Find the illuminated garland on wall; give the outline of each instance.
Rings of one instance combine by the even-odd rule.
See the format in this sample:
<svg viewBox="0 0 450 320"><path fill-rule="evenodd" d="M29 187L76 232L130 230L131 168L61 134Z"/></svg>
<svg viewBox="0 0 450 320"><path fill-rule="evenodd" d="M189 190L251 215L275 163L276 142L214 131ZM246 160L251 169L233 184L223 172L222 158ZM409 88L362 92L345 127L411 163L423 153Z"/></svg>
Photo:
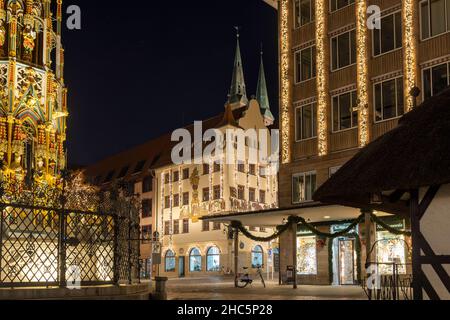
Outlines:
<svg viewBox="0 0 450 320"><path fill-rule="evenodd" d="M328 135L327 112L329 103L328 94L328 81L329 73L328 75L327 52L328 41L326 23L329 14L326 11L326 0L316 0L316 45L317 75L316 79L317 83L317 108L318 130L318 150L319 156L325 156L328 152Z"/></svg>
<svg viewBox="0 0 450 320"><path fill-rule="evenodd" d="M416 9L417 1L411 0L403 0L403 27L404 67L405 103L405 111L408 112L412 110L415 104L415 98L410 93L413 88L417 86L417 64L416 66L417 58L417 34L415 25Z"/></svg>
<svg viewBox="0 0 450 320"><path fill-rule="evenodd" d="M165 185L164 172L162 172L161 175L161 215L161 239L163 235L164 237L164 218L165 200Z"/></svg>
<svg viewBox="0 0 450 320"><path fill-rule="evenodd" d="M356 26L357 42L357 81L359 105L358 106L359 132L359 146L362 147L366 146L369 142L369 109L368 86L368 63L367 59L368 55L367 38L367 28L366 24L367 18L367 0L357 0L356 5L357 21Z"/></svg>
<svg viewBox="0 0 450 320"><path fill-rule="evenodd" d="M282 130L281 135L281 145L282 163L286 164L291 161L290 144L290 89L290 76L289 72L290 70L289 66L290 62L290 37L289 33L290 29L289 21L290 9L289 11L290 0L281 0L280 3L280 81L281 91L280 96L281 104L280 108L281 116L281 126Z"/></svg>

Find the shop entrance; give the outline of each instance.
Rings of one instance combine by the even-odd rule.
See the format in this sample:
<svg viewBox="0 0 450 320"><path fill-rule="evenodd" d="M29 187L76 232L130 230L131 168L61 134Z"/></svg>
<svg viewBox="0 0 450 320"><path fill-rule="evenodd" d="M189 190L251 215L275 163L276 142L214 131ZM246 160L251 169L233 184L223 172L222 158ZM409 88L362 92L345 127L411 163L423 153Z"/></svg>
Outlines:
<svg viewBox="0 0 450 320"><path fill-rule="evenodd" d="M355 249L354 251L355 245L355 239L339 239L338 250L339 250L338 259L338 263L339 285L351 285L355 284Z"/></svg>

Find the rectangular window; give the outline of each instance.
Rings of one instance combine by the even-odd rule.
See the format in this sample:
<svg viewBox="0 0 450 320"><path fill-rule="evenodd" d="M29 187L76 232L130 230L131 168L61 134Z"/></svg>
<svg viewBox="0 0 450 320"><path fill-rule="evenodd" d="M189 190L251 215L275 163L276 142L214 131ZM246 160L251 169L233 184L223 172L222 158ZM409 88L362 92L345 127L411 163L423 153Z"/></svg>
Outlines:
<svg viewBox="0 0 450 320"><path fill-rule="evenodd" d="M292 182L292 200L294 204L303 203L303 202L312 201L313 194L316 190L316 172L311 172L309 173L302 173L293 175Z"/></svg>
<svg viewBox="0 0 450 320"><path fill-rule="evenodd" d="M203 175L209 175L209 172L210 168L209 164L203 164Z"/></svg>
<svg viewBox="0 0 450 320"><path fill-rule="evenodd" d="M300 275L317 275L317 247L316 236L310 237L297 237L297 273Z"/></svg>
<svg viewBox="0 0 450 320"><path fill-rule="evenodd" d="M330 11L332 12L338 10L347 6L354 3L356 1L354 0L330 0Z"/></svg>
<svg viewBox="0 0 450 320"><path fill-rule="evenodd" d="M317 47L313 46L302 50L295 53L295 74L296 84L316 77L316 48Z"/></svg>
<svg viewBox="0 0 450 320"><path fill-rule="evenodd" d="M213 187L213 198L214 200L218 200L221 199L221 189L220 185L217 185Z"/></svg>
<svg viewBox="0 0 450 320"><path fill-rule="evenodd" d="M266 232L266 228L264 227L260 227L260 230L258 230L262 233L265 233Z"/></svg>
<svg viewBox="0 0 450 320"><path fill-rule="evenodd" d="M189 192L185 192L184 194L183 192L183 206L189 205L189 199L190 195Z"/></svg>
<svg viewBox="0 0 450 320"><path fill-rule="evenodd" d="M430 68L424 69L423 74L423 79L424 95L425 99L429 98L439 93L443 90L450 85L450 63L446 63L444 64L438 65Z"/></svg>
<svg viewBox="0 0 450 320"><path fill-rule="evenodd" d="M170 174L168 173L164 175L164 182L165 184L169 184L170 180Z"/></svg>
<svg viewBox="0 0 450 320"><path fill-rule="evenodd" d="M295 21L294 23L296 29L314 20L315 11L314 6L314 0L295 0L294 6L295 6L294 12L295 18L294 17Z"/></svg>
<svg viewBox="0 0 450 320"><path fill-rule="evenodd" d="M202 221L202 231L205 232L210 231L210 225L209 221Z"/></svg>
<svg viewBox="0 0 450 320"><path fill-rule="evenodd" d="M249 174L252 175L256 175L256 165L254 164L249 164Z"/></svg>
<svg viewBox="0 0 450 320"><path fill-rule="evenodd" d="M297 108L296 111L295 125L296 129L296 140L299 141L308 139L313 138L317 136L317 115L316 104L308 104L310 105L305 105Z"/></svg>
<svg viewBox="0 0 450 320"><path fill-rule="evenodd" d="M421 33L422 39L426 39L441 34L450 30L450 0L425 0L420 3L421 27Z"/></svg>
<svg viewBox="0 0 450 320"><path fill-rule="evenodd" d="M214 230L216 231L221 229L221 223L219 222L213 222L213 230Z"/></svg>
<svg viewBox="0 0 450 320"><path fill-rule="evenodd" d="M220 172L220 167L221 169L220 163L216 163L216 161L213 165L213 172L216 173Z"/></svg>
<svg viewBox="0 0 450 320"><path fill-rule="evenodd" d="M357 106L357 95L356 91L352 91L332 98L333 122L333 132L336 132L356 127L358 126L358 113L355 109Z"/></svg>
<svg viewBox="0 0 450 320"><path fill-rule="evenodd" d="M146 199L142 201L142 218L148 218L152 216L152 200L150 199Z"/></svg>
<svg viewBox="0 0 450 320"><path fill-rule="evenodd" d="M256 190L253 188L249 188L249 201L254 202L256 201Z"/></svg>
<svg viewBox="0 0 450 320"><path fill-rule="evenodd" d="M180 177L179 175L179 171L175 171L173 174L173 182L178 182Z"/></svg>
<svg viewBox="0 0 450 320"><path fill-rule="evenodd" d="M183 222L183 233L185 234L189 233L189 219L184 219Z"/></svg>
<svg viewBox="0 0 450 320"><path fill-rule="evenodd" d="M374 99L375 97L375 121L381 121L390 119L398 117L404 114L403 87L403 80L402 77L390 80L375 84Z"/></svg>
<svg viewBox="0 0 450 320"><path fill-rule="evenodd" d="M262 190L260 190L259 193L259 202L263 204L266 203L266 191Z"/></svg>
<svg viewBox="0 0 450 320"><path fill-rule="evenodd" d="M174 220L173 223L173 234L175 235L179 234L180 230L179 225L180 227L179 220Z"/></svg>
<svg viewBox="0 0 450 320"><path fill-rule="evenodd" d="M206 202L210 200L209 197L209 188L203 188L202 198L203 200L201 201Z"/></svg>
<svg viewBox="0 0 450 320"><path fill-rule="evenodd" d="M145 193L151 192L153 189L153 178L150 176L149 176L145 178L144 179L142 183L142 192Z"/></svg>
<svg viewBox="0 0 450 320"><path fill-rule="evenodd" d="M384 17L381 20L381 29L373 29L373 40L374 56L376 56L402 47L402 22L401 11Z"/></svg>
<svg viewBox="0 0 450 320"><path fill-rule="evenodd" d="M165 199L165 207L166 209L170 208L170 196L166 196Z"/></svg>
<svg viewBox="0 0 450 320"><path fill-rule="evenodd" d="M174 196L173 205L175 207L179 207L180 203L180 196L179 194L175 194Z"/></svg>
<svg viewBox="0 0 450 320"><path fill-rule="evenodd" d="M238 199L241 200L245 200L245 187L243 186L238 186Z"/></svg>
<svg viewBox="0 0 450 320"><path fill-rule="evenodd" d="M238 171L242 173L245 173L245 164L242 162L238 162Z"/></svg>
<svg viewBox="0 0 450 320"><path fill-rule="evenodd" d="M165 235L169 235L170 233L170 221L165 221L164 228L164 233Z"/></svg>
<svg viewBox="0 0 450 320"><path fill-rule="evenodd" d="M189 179L190 173L190 172L189 168L185 168L187 169L183 169L183 180L185 180Z"/></svg>
<svg viewBox="0 0 450 320"><path fill-rule="evenodd" d="M356 63L356 32L357 31L353 30L339 35L332 38L331 41L332 68L332 70L336 70Z"/></svg>

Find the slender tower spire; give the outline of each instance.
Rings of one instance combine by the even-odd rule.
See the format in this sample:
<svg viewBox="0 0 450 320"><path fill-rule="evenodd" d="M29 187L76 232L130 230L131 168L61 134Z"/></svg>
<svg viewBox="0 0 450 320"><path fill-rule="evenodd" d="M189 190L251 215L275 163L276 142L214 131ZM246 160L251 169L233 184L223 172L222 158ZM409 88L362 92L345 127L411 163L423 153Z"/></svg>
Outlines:
<svg viewBox="0 0 450 320"><path fill-rule="evenodd" d="M242 59L240 49L240 44L239 40L240 36L239 31L239 27L235 27L237 31L237 44L236 53L233 72L232 81L228 99L227 104L231 104L233 109L239 108L248 104L248 100L246 92L246 88L242 63Z"/></svg>
<svg viewBox="0 0 450 320"><path fill-rule="evenodd" d="M266 80L265 75L264 65L263 58L263 51L261 48L261 62L258 80L256 98L260 106L261 112L264 118L265 124L267 127L273 124L275 119L270 109L270 105L269 100Z"/></svg>

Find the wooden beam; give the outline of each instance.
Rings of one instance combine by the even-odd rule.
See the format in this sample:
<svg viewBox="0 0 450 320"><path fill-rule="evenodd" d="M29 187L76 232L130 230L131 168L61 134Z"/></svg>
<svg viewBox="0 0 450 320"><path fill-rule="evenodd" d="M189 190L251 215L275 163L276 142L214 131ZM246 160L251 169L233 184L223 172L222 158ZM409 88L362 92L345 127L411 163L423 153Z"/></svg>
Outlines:
<svg viewBox="0 0 450 320"><path fill-rule="evenodd" d="M389 200L391 203L395 203L399 201L400 201L403 196L407 191L405 190L399 190L401 189L397 190L389 196Z"/></svg>
<svg viewBox="0 0 450 320"><path fill-rule="evenodd" d="M419 193L417 189L410 191L410 212L411 222L412 244L412 258L413 280L413 288L414 300L423 300L423 294L422 290L423 286L423 275L422 268L420 262L421 257L420 238L420 222L418 212L419 214ZM432 294L431 290L429 294ZM426 290L428 295L428 290Z"/></svg>
<svg viewBox="0 0 450 320"><path fill-rule="evenodd" d="M437 186L431 186L426 193L419 206L419 210L418 214L419 220L421 220L437 194L441 186L439 185L435 185Z"/></svg>

